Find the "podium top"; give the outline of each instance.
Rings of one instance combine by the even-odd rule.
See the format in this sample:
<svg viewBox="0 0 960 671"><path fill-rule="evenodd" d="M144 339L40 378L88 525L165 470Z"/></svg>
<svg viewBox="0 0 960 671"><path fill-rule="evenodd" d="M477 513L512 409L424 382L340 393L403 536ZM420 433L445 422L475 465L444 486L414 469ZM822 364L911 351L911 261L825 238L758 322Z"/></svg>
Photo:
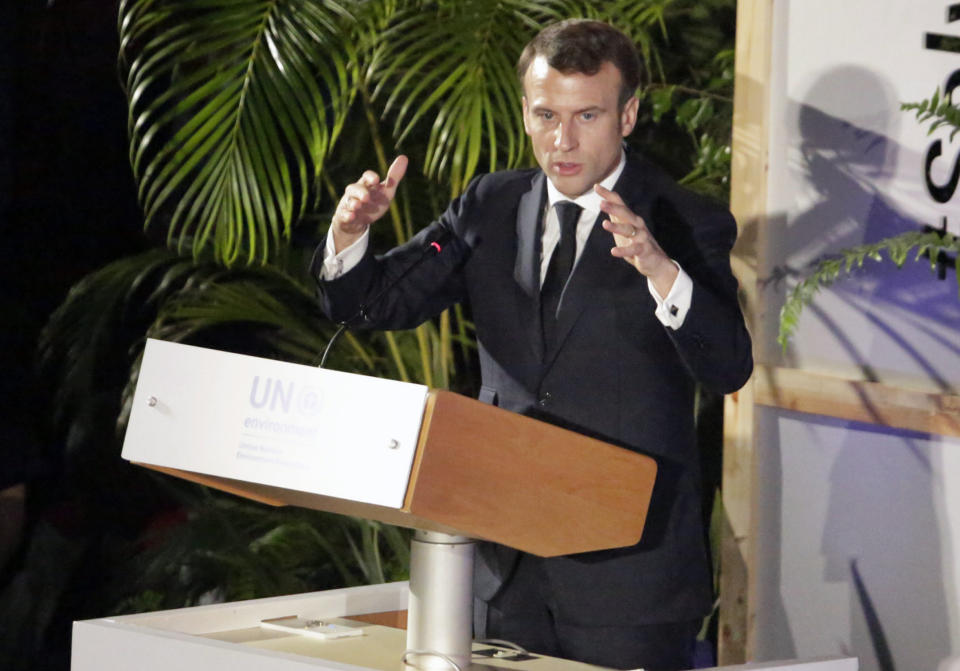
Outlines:
<svg viewBox="0 0 960 671"><path fill-rule="evenodd" d="M315 477L304 487L304 469L278 469L252 478L235 464L236 443L230 428L248 421L232 416L230 394L237 394L236 370L254 367L260 380L304 378L326 398L341 397L352 384L365 393L386 381L368 377L320 370L309 367L169 343L147 344L123 456L148 467L272 505L292 505L367 518L391 524L489 540L545 557L633 545L641 538L657 468L652 458L539 421L512 413L451 392L435 390L428 393L420 411L415 399L404 412L420 433L406 458L395 448L372 457L361 447L357 456L339 444L331 451L322 437L304 441L320 472L334 460L338 479L352 480L351 487L316 487ZM149 403L159 374L169 389L194 390L187 403L168 396L162 413ZM355 491L375 490L384 483L394 487L405 485L402 502L385 504L374 495L353 496ZM218 373L198 380L198 358L207 363L216 359ZM198 454L221 451L221 458L197 458ZM370 404L360 407L368 424ZM158 442L148 450L139 444L144 441Z"/></svg>

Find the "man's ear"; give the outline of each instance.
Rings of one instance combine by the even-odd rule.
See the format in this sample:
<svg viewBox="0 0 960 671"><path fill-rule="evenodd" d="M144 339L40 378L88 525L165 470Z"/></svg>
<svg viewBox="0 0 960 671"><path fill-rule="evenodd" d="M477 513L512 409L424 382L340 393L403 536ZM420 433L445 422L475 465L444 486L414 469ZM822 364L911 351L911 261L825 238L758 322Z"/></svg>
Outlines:
<svg viewBox="0 0 960 671"><path fill-rule="evenodd" d="M620 115L621 131L622 137L626 137L630 135L636 123L638 111L639 101L636 96L631 96L623 106Z"/></svg>
<svg viewBox="0 0 960 671"><path fill-rule="evenodd" d="M525 96L522 96L522 114L524 127L526 134L531 135L531 133L528 122L528 105Z"/></svg>

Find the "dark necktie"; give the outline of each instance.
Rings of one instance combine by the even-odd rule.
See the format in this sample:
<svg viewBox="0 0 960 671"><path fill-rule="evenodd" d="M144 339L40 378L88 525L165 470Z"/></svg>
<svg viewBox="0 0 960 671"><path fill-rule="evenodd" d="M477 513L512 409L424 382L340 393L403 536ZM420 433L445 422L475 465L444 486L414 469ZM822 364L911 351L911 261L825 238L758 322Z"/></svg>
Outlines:
<svg viewBox="0 0 960 671"><path fill-rule="evenodd" d="M558 309L563 290L574 264L576 248L576 229L582 208L571 201L559 201L555 206L560 224L560 239L552 254L541 290L541 319L545 349L549 350L552 347Z"/></svg>

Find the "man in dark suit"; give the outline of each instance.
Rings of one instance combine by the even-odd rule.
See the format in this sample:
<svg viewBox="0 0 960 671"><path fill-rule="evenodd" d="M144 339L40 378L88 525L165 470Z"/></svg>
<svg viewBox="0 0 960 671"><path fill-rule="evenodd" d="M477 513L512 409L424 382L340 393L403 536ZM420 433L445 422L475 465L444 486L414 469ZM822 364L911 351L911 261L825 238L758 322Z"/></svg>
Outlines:
<svg viewBox="0 0 960 671"><path fill-rule="evenodd" d="M384 180L370 170L344 191L326 243L314 259L322 306L334 320L351 319L365 303L365 327L397 329L415 326L458 301L468 301L476 328L482 376L481 399L512 411L533 415L654 456L660 469L644 537L636 547L543 559L491 544L480 544L475 573L477 634L512 640L533 651L619 668L688 669L699 621L711 609L711 585L700 510L699 471L694 431L694 396L697 383L724 394L740 388L752 371L751 345L736 298L737 284L730 271L729 254L737 233L735 223L725 208L681 188L643 158L626 154L622 142L636 123L640 64L630 39L606 24L575 19L547 27L527 46L519 62L524 122L540 169L494 173L475 179L439 218L406 244L377 258L366 244L367 228L385 213L407 166L406 157L396 159ZM443 253L419 264L424 248L442 237ZM380 293L411 267L400 283Z"/></svg>

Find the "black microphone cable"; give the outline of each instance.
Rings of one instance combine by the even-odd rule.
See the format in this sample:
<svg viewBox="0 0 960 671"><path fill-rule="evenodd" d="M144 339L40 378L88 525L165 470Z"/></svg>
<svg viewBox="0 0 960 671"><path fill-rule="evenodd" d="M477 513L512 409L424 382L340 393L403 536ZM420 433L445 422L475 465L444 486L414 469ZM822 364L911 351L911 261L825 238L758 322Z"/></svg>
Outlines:
<svg viewBox="0 0 960 671"><path fill-rule="evenodd" d="M377 304L388 292L394 288L411 272L422 264L426 259L439 256L451 235L450 231L442 225L436 236L422 248L420 256L416 259L394 280L384 288L370 300L360 306L356 313L347 319L339 322L337 331L333 335L324 350L318 368L323 368L333 345L341 335L345 331L359 318L366 317L366 311L371 307Z"/></svg>

